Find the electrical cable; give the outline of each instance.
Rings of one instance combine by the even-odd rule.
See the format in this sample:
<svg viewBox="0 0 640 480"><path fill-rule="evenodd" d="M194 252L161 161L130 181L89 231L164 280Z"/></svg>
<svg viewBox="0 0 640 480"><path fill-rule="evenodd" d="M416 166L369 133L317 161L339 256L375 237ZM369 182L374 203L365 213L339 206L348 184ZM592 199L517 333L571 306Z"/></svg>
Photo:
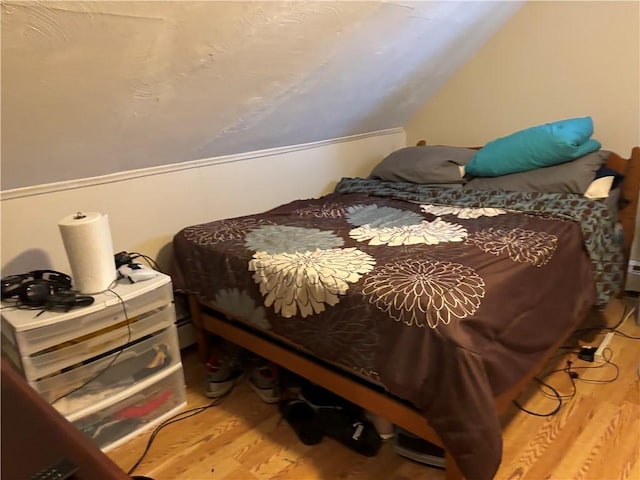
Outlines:
<svg viewBox="0 0 640 480"><path fill-rule="evenodd" d="M615 330L615 331L612 332L616 335L621 336L628 339L636 340L640 340L640 337L636 336L633 336L620 331Z"/></svg>
<svg viewBox="0 0 640 480"><path fill-rule="evenodd" d="M131 260L135 260L137 258L143 258L151 267L159 272L163 273L158 264L154 259L144 254L137 252L129 252L129 253Z"/></svg>
<svg viewBox="0 0 640 480"><path fill-rule="evenodd" d="M559 372L564 372L570 380L572 391L564 394L557 391L557 389L555 393L559 394L563 400L568 401L572 400L576 396L577 390L575 381L578 377L578 374L572 370L573 361L567 360L564 368L560 369L553 370L547 373L545 377L554 373ZM555 394L552 396L547 393L542 389L540 389L542 394L548 398L555 398Z"/></svg>
<svg viewBox="0 0 640 480"><path fill-rule="evenodd" d="M553 392L555 398L558 402L557 406L551 411L547 413L540 413L529 410L520 405L515 399L511 402L518 408L528 414L539 417L549 417L554 415L558 413L563 405L563 401L562 397L556 389L538 377L533 378L540 386L544 386L548 388Z"/></svg>
<svg viewBox="0 0 640 480"><path fill-rule="evenodd" d="M640 337L627 334L627 333L616 330L610 327L593 327L589 328L585 328L574 331L574 336L591 331L591 332L602 333L614 333L614 335L620 336L629 339L636 340L640 340Z"/></svg>
<svg viewBox="0 0 640 480"><path fill-rule="evenodd" d="M127 340L120 348L108 364L108 365L101 370L95 375L76 387L62 395L49 402L52 406L53 405L62 399L84 388L105 373L116 361L120 355L127 347L131 340L132 333L126 305L122 298L113 288L118 281L113 281L105 291L108 291L112 293L119 299L124 315L127 328Z"/></svg>
<svg viewBox="0 0 640 480"><path fill-rule="evenodd" d="M590 327L578 329L573 332L572 336L578 336L584 333L588 332L607 333L611 332L615 335L634 340L640 340L640 337L630 335L617 329L629 318L635 313L637 307L633 307L628 311L626 303L623 312L620 319L617 324L613 327Z"/></svg>
<svg viewBox="0 0 640 480"><path fill-rule="evenodd" d="M20 305L16 303L17 304L4 305L0 307L0 310L11 309L20 309ZM8 302L7 300L3 300L3 302Z"/></svg>
<svg viewBox="0 0 640 480"><path fill-rule="evenodd" d="M131 468L127 471L127 475L131 475L142 462L149 451L156 437L163 428L169 425L192 417L208 409L218 405L234 390L233 386L229 391L211 401L209 404L193 408L177 414L162 422L153 430L141 455Z"/></svg>
<svg viewBox="0 0 640 480"><path fill-rule="evenodd" d="M616 330L635 312L636 308L637 307L631 307L631 308L627 313L628 307L627 303L624 303L624 309L620 319L617 324L611 329Z"/></svg>
<svg viewBox="0 0 640 480"><path fill-rule="evenodd" d="M602 368L608 365L610 365L615 368L615 373L613 377L609 379L602 380L596 379L587 379L580 377L576 378L580 381L587 383L602 384L607 383L611 383L615 381L619 378L620 371L620 367L615 363L611 361L613 355L613 351L607 346L602 353L603 363L595 366L586 366L574 367L575 370L582 369L580 370L597 369Z"/></svg>
<svg viewBox="0 0 640 480"><path fill-rule="evenodd" d="M546 377L554 373L562 372L566 373L571 382L572 390L570 393L563 394L543 380L537 377L533 377L539 384L538 388L545 397L558 400L558 404L551 412L545 413L534 412L523 407L515 399L513 402L516 407L528 414L540 417L547 417L555 415L561 408L564 401L569 401L573 399L577 392L576 382L580 381L585 383L600 384L612 383L619 378L620 370L619 366L610 360L613 358L613 351L608 347L603 350L603 362L595 366L573 366L572 360L567 360L565 367L549 371L543 376ZM602 380L582 378L576 370L589 370L602 368L609 365L615 368L615 374L610 378ZM551 394L545 391L543 387L549 388ZM569 352L575 354L577 352Z"/></svg>
<svg viewBox="0 0 640 480"><path fill-rule="evenodd" d="M2 301L5 303L10 303L7 305L3 305L0 310L10 309L21 310L36 310L40 312L35 316L37 317L44 313L47 309L42 306L25 305L21 303L21 300L17 299L6 299Z"/></svg>

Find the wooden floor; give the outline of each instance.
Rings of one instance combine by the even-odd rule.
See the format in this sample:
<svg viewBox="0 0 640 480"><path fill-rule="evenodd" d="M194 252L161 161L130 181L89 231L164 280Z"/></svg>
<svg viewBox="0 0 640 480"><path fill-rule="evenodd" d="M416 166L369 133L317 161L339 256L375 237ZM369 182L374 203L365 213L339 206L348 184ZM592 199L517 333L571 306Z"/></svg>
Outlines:
<svg viewBox="0 0 640 480"><path fill-rule="evenodd" d="M377 456L370 459L359 455L327 437L317 446L303 446L286 422L280 420L276 406L263 404L245 382L239 384L223 403L193 417L166 427L159 433L144 460L132 474L149 476L157 480L213 480L217 479L262 480L352 479L435 480L445 479L443 472L408 460L395 454L390 443L385 444ZM612 383L591 383L613 378L617 372L613 366L597 362L588 363L561 352L545 371L564 367L569 358L579 376L574 397L564 402L560 411L552 417L536 417L512 408L504 417L504 452L502 465L495 479L567 480L580 479L604 480L615 479L640 479L640 341L615 336L611 343L612 361L619 366L619 378ZM210 402L204 395L204 370L197 360L194 351L184 351L183 358L188 394L188 409L206 404ZM149 437L146 432L107 454L127 472L142 453ZM520 397L521 404L529 410L542 413L552 411L557 401L546 398L534 385ZM557 372L544 378L562 394L569 394L572 389L568 374ZM629 335L640 336L640 329L630 317L619 329ZM622 312L621 305L613 305L607 312L608 324L615 324ZM580 343L598 345L602 336L582 334ZM598 367L594 369L580 369L575 367Z"/></svg>

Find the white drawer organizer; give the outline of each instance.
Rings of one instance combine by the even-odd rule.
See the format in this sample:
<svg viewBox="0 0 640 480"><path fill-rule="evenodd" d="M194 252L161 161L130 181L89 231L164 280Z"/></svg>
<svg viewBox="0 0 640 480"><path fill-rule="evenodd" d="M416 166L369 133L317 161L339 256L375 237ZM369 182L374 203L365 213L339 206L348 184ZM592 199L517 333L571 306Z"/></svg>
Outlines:
<svg viewBox="0 0 640 480"><path fill-rule="evenodd" d="M171 278L160 273L156 278L133 284L120 283L113 288L118 295L108 291L94 296L95 300L92 305L63 312L16 309L10 308L4 302L1 317L2 353L11 360L33 388L103 450L107 451L178 412L187 403L176 327Z"/></svg>

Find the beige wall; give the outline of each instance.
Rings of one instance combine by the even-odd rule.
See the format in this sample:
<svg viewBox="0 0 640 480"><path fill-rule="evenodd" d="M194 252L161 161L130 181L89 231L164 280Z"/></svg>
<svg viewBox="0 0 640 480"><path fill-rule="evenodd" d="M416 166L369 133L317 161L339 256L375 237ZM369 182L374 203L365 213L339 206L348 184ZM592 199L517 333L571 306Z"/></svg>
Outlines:
<svg viewBox="0 0 640 480"><path fill-rule="evenodd" d="M300 144L401 127L458 66L463 64L521 5L509 2L483 2L291 1L58 1L21 2L1 1L2 185L3 190L232 154Z"/></svg>
<svg viewBox="0 0 640 480"><path fill-rule="evenodd" d="M172 237L183 227L213 220L256 213L296 199L313 197L331 192L341 176L366 176L381 158L406 144L406 138L402 128L359 136L183 163L170 166L137 170L119 174L24 188L0 193L2 238L1 245L2 276L50 267L71 274L58 226L61 219L77 211L96 211L108 214L114 251L140 252L157 259L165 268L170 261Z"/></svg>
<svg viewBox="0 0 640 480"><path fill-rule="evenodd" d="M455 74L414 116L405 127L409 145L422 138L431 143L462 145L482 145L492 139L520 129L558 119L590 115L594 119L595 129L594 137L602 142L604 148L628 155L632 147L640 144L640 2L535 2L530 1Z"/></svg>

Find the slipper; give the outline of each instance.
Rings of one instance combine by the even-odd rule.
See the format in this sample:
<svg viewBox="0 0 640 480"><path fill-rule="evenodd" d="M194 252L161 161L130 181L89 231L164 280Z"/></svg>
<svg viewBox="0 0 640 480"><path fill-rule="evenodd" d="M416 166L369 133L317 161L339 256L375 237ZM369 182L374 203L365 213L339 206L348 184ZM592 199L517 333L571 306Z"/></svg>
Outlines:
<svg viewBox="0 0 640 480"><path fill-rule="evenodd" d="M299 399L287 399L279 402L279 409L283 418L289 423L296 433L301 442L306 445L314 445L319 443L323 437L323 433L317 424L315 411L304 401Z"/></svg>
<svg viewBox="0 0 640 480"><path fill-rule="evenodd" d="M339 441L344 445L365 456L375 456L382 445L382 441L375 428L369 421L356 416L349 415L347 412L330 408L321 408L316 411L317 421L324 433Z"/></svg>

